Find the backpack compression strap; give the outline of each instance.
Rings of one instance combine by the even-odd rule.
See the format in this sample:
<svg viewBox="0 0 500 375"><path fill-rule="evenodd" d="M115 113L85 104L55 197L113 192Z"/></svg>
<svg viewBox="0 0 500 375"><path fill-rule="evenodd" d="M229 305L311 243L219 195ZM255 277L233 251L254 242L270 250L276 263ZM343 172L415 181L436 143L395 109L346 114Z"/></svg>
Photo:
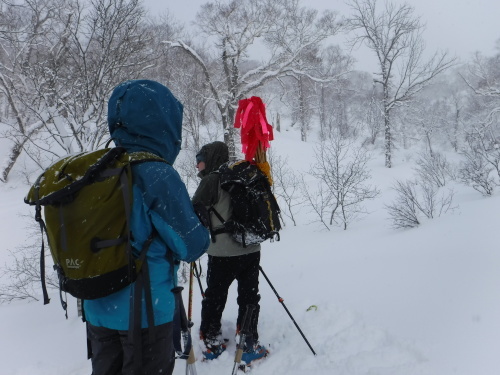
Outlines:
<svg viewBox="0 0 500 375"><path fill-rule="evenodd" d="M223 218L218 212L213 205L208 209L208 213L213 212L214 214L219 220L223 225L224 227L214 230L212 224L211 220L209 220L209 230L211 235L211 239L214 244L216 242L216 238L215 236L222 233L228 232L228 231L225 226L226 222Z"/></svg>
<svg viewBox="0 0 500 375"><path fill-rule="evenodd" d="M148 324L149 342L152 343L155 341L155 331L153 307L149 271L148 263L146 258L147 252L157 234L154 230L144 244L138 259L142 264L140 271L134 284L131 290L130 308L131 314L129 321L129 326L128 339L133 347L134 369L135 373L139 373L142 363L142 336L141 332L142 326L142 292L144 292L146 307L146 312Z"/></svg>
<svg viewBox="0 0 500 375"><path fill-rule="evenodd" d="M45 223L42 218L41 211L41 207L39 198L40 182L43 175L44 174L40 175L35 183L35 190L34 188L36 206L35 207L35 220L39 223L41 231L42 241L40 257L40 276L41 280L44 304L48 304L50 301L47 290L46 286L45 275L45 248L43 236L45 231L47 234L47 229ZM47 237L47 241L49 241L48 236Z"/></svg>
<svg viewBox="0 0 500 375"><path fill-rule="evenodd" d="M45 278L45 248L43 236L45 231L47 234L47 229L44 221L41 216L41 206L37 203L35 210L36 211L35 216L35 220L39 223L41 231L42 239L40 258L40 275L42 287L43 296L44 304L48 304L50 301L47 290ZM38 190L36 190L36 191L38 195ZM47 239L48 241L48 236ZM64 309L64 304L63 307Z"/></svg>
<svg viewBox="0 0 500 375"><path fill-rule="evenodd" d="M223 225L223 227L214 230L211 221L210 222L209 230L211 235L211 239L214 244L216 241L216 235L224 233L232 233L235 231L235 227L234 222L230 221L225 221L223 218L212 205L208 210L208 212L213 212L215 216L219 219ZM245 230L238 230L242 237L242 244L243 248L247 247L245 239L246 235Z"/></svg>

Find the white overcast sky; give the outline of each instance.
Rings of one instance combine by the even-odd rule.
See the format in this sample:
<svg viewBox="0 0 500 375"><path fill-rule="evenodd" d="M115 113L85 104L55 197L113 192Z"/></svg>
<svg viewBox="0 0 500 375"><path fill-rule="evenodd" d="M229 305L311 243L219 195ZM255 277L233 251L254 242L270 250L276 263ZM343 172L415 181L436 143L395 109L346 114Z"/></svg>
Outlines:
<svg viewBox="0 0 500 375"><path fill-rule="evenodd" d="M452 55L458 56L463 61L468 60L475 51L479 51L486 55L491 55L495 53L495 42L500 39L500 0L407 0L415 9L415 14L420 16L426 27L424 37L429 54L437 50L446 50ZM208 0L144 0L145 6L151 10L153 14L168 10L179 20L188 25L193 21L200 6ZM342 16L347 16L349 12L344 0L303 0L302 5L320 10L329 9L336 11ZM372 70L375 64L375 58L367 49L362 48L352 53L358 61L355 68L363 70ZM403 0L391 0L396 3L403 3ZM339 45L343 42L339 40Z"/></svg>

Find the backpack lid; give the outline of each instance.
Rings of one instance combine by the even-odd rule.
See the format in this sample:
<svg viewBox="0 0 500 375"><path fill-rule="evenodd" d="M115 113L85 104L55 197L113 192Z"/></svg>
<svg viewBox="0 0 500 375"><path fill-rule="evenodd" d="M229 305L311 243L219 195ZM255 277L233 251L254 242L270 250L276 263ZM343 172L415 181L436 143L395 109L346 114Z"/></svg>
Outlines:
<svg viewBox="0 0 500 375"><path fill-rule="evenodd" d="M122 168L126 165L130 163L149 161L166 161L153 153L143 151L127 154L125 149L121 147L110 148L76 154L67 156L57 161L45 170L38 178L29 191L25 199L25 203L32 205L38 204L43 205L50 204L65 196L77 191L97 178L100 172L107 168L112 167Z"/></svg>
<svg viewBox="0 0 500 375"><path fill-rule="evenodd" d="M220 187L226 190L233 184L238 184L246 186L253 184L262 179L268 180L262 172L254 163L244 160L233 162L228 162L221 165L217 172L220 174Z"/></svg>

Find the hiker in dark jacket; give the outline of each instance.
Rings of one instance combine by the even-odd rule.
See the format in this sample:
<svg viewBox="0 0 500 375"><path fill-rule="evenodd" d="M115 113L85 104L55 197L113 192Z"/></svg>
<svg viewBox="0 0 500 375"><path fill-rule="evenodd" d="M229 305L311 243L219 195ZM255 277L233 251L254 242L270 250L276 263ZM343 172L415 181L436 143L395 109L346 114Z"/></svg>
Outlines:
<svg viewBox="0 0 500 375"><path fill-rule="evenodd" d="M175 303L172 289L177 283L177 271L179 260L191 262L200 257L208 247L209 241L208 231L200 222L195 213L185 186L172 166L180 150L182 125L182 106L166 87L154 81L142 80L126 81L116 87L108 102L108 123L111 136L115 144L125 148L128 152L145 151L156 154L168 162L150 161L133 165L133 204L131 216L131 231L134 249L140 249L153 231L157 233L147 253L152 296L155 329L150 332L144 298L142 299L141 328L142 339L132 341L142 343L142 362L139 374L172 374L174 366L173 321ZM93 375L138 374L134 364L134 348L129 341L128 333L131 314L131 289L135 284L106 297L84 301L84 310L88 325L88 336L91 346ZM149 340L149 333L154 333L154 341Z"/></svg>
<svg viewBox="0 0 500 375"><path fill-rule="evenodd" d="M260 244L245 247L233 240L229 233L220 233L215 236L215 242L211 242L208 251L207 287L202 304L200 335L207 349L202 353L206 359L215 359L226 349L225 341L222 337L221 328L221 318L226 303L229 287L235 279L238 283L238 315L236 325L238 334L248 303L256 306L250 325L250 333L245 344L242 360L248 364L253 360L261 358L267 354L266 348L258 343L259 336L257 328L260 308L259 303L260 298L258 286L259 284ZM196 156L196 161L201 181L192 199L193 205L203 204L209 210L212 206L226 220L231 216L232 208L229 193L221 189L219 182L219 173L214 173L221 165L229 160L228 148L225 143L217 141L203 146ZM210 217L212 228L215 230L223 226L222 222L211 212Z"/></svg>

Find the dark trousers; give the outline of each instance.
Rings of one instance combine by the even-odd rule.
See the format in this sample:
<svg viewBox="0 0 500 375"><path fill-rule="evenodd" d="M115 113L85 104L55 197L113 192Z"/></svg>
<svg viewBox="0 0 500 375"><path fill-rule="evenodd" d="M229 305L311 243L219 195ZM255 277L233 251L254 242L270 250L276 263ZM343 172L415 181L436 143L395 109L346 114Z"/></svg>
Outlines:
<svg viewBox="0 0 500 375"><path fill-rule="evenodd" d="M253 304L256 308L252 316L250 327L250 331L254 340L258 340L258 333L257 328L260 308L259 304L260 298L258 286L259 280L260 251L253 253L239 256L229 257L220 257L208 256L207 285L205 296L202 302L201 324L200 329L202 335L208 338L215 337L221 332L221 318L227 299L229 288L233 281L237 279L238 285L238 293L237 302L239 307L238 311L237 328L240 328L243 320L247 304Z"/></svg>
<svg viewBox="0 0 500 375"><path fill-rule="evenodd" d="M134 347L128 340L128 331L119 331L106 328L93 326L87 322L87 332L90 343L92 354L92 375L137 375L134 371ZM168 375L172 374L175 363L175 354L173 346L173 331L172 322L155 327L155 342L149 343L149 332L147 328L142 330L142 363L140 375L151 375L156 374Z"/></svg>

